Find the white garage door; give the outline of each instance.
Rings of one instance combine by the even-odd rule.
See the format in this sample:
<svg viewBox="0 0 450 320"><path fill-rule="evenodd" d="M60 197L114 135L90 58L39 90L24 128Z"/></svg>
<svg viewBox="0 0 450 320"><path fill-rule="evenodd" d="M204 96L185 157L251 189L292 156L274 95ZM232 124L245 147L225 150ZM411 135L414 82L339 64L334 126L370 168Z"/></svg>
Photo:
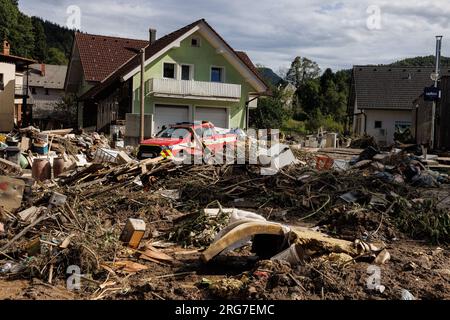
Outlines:
<svg viewBox="0 0 450 320"><path fill-rule="evenodd" d="M214 127L223 128L228 128L228 113L226 108L199 107L196 107L195 114L195 120L198 121L208 121L214 124L216 126Z"/></svg>
<svg viewBox="0 0 450 320"><path fill-rule="evenodd" d="M155 122L154 134L156 134L162 130L163 126L167 127L172 124L175 124L181 122L189 122L189 106L182 106L160 105L155 105L155 109L154 124Z"/></svg>

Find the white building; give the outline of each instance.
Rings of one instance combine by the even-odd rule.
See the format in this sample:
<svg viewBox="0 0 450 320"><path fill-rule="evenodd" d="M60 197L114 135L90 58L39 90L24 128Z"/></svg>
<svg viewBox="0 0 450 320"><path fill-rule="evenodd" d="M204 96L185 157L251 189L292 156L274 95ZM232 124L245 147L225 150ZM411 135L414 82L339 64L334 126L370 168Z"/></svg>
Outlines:
<svg viewBox="0 0 450 320"><path fill-rule="evenodd" d="M31 64L35 63L35 61L25 58L16 56L10 54L10 45L7 41L3 41L3 49L0 54L0 132L8 132L12 130L15 124L17 124L30 121L30 110L28 102L29 98L27 83L26 71Z"/></svg>
<svg viewBox="0 0 450 320"><path fill-rule="evenodd" d="M32 106L32 115L33 123L38 126L43 128L52 120L55 113L55 107L57 103L61 101L65 94L64 89L64 84L68 66L62 65L34 64L30 66L28 73L28 83L30 94L30 103Z"/></svg>
<svg viewBox="0 0 450 320"><path fill-rule="evenodd" d="M433 83L430 77L431 73L434 71L434 67L402 67L380 66L354 66L352 74L352 82L348 110L349 115L353 120L353 133L359 135L367 134L374 137L380 145L389 145L394 143L394 135L396 131L403 130L412 126L412 113L413 101L423 93L425 87L430 87ZM443 74L449 74L449 70L443 69Z"/></svg>

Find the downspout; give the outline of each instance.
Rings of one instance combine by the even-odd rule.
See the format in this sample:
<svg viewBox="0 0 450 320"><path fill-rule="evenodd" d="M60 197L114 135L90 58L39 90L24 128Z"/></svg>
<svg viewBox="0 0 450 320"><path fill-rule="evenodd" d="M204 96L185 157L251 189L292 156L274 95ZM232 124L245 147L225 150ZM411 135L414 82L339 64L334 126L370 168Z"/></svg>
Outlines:
<svg viewBox="0 0 450 320"><path fill-rule="evenodd" d="M364 117L364 134L367 135L367 116L364 109L363 111L362 109L361 113Z"/></svg>
<svg viewBox="0 0 450 320"><path fill-rule="evenodd" d="M28 109L28 101L29 83L29 65L27 65L27 83L25 101L26 108ZM29 114L29 119L28 121L30 126L32 123L32 118L33 120L32 111L33 111L30 107Z"/></svg>
<svg viewBox="0 0 450 320"><path fill-rule="evenodd" d="M415 117L415 138L417 144L418 137L417 139L418 129L418 112L419 106L417 103L415 110L416 108Z"/></svg>
<svg viewBox="0 0 450 320"><path fill-rule="evenodd" d="M260 95L257 96L247 101L246 102L245 104L246 118L245 130L248 130L249 128L249 104L260 97Z"/></svg>
<svg viewBox="0 0 450 320"><path fill-rule="evenodd" d="M140 91L140 138L139 143L140 143L144 140L145 132L145 91L145 78L144 80L145 72L145 48L142 48L140 53L141 53L141 66Z"/></svg>
<svg viewBox="0 0 450 320"><path fill-rule="evenodd" d="M248 130L249 128L249 104L255 100L258 99L263 96L270 96L270 93L268 92L262 92L264 93L259 93L251 94L256 96L245 102L246 120L245 130Z"/></svg>
<svg viewBox="0 0 450 320"><path fill-rule="evenodd" d="M367 132L366 128L367 122L367 116L363 109L361 112L357 113L355 113L347 115L348 118L360 115L363 115L364 117L364 131L365 135Z"/></svg>
<svg viewBox="0 0 450 320"><path fill-rule="evenodd" d="M29 75L29 65L26 65L26 86L24 91L23 79L22 82L22 92L23 96L22 103L22 116L21 114L22 119L21 124L22 122L22 127L26 127L30 125L31 123L31 110L29 113L27 102L28 93L28 89L29 81L28 83Z"/></svg>

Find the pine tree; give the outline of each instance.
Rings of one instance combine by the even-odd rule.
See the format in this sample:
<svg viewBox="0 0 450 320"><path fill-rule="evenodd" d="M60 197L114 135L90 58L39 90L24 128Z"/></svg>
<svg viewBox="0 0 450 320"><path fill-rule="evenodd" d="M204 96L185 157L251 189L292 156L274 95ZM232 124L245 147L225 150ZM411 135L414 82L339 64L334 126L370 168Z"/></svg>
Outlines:
<svg viewBox="0 0 450 320"><path fill-rule="evenodd" d="M34 49L34 39L33 30L30 18L19 11L17 1L13 0L0 0L0 41L7 40L11 43L11 54L27 57L33 57Z"/></svg>
<svg viewBox="0 0 450 320"><path fill-rule="evenodd" d="M34 37L35 39L34 54L34 58L40 62L44 62L47 60L48 56L47 43L43 25L40 19L33 17L32 20Z"/></svg>

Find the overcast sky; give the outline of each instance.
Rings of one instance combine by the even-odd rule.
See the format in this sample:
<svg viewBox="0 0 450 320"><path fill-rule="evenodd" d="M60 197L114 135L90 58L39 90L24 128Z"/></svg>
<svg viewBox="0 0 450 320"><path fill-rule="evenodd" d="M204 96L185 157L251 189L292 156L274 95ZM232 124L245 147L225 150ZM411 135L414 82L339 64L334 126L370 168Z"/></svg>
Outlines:
<svg viewBox="0 0 450 320"><path fill-rule="evenodd" d="M301 0L131 0L19 0L20 9L26 14L38 16L65 26L68 19L67 8L71 5L77 5L81 11L81 31L91 33L144 39L148 38L148 27L157 28L159 37L200 18L205 18L235 49L244 50L250 55L253 61L270 67L276 71L281 67L287 67L296 55L305 56L318 62L322 70L330 66L334 70L351 67L356 64L375 64L392 62L401 58L434 54L435 42L435 35L444 35L443 55L450 56L450 0L397 0L381 1L353 0L333 1Z"/></svg>

